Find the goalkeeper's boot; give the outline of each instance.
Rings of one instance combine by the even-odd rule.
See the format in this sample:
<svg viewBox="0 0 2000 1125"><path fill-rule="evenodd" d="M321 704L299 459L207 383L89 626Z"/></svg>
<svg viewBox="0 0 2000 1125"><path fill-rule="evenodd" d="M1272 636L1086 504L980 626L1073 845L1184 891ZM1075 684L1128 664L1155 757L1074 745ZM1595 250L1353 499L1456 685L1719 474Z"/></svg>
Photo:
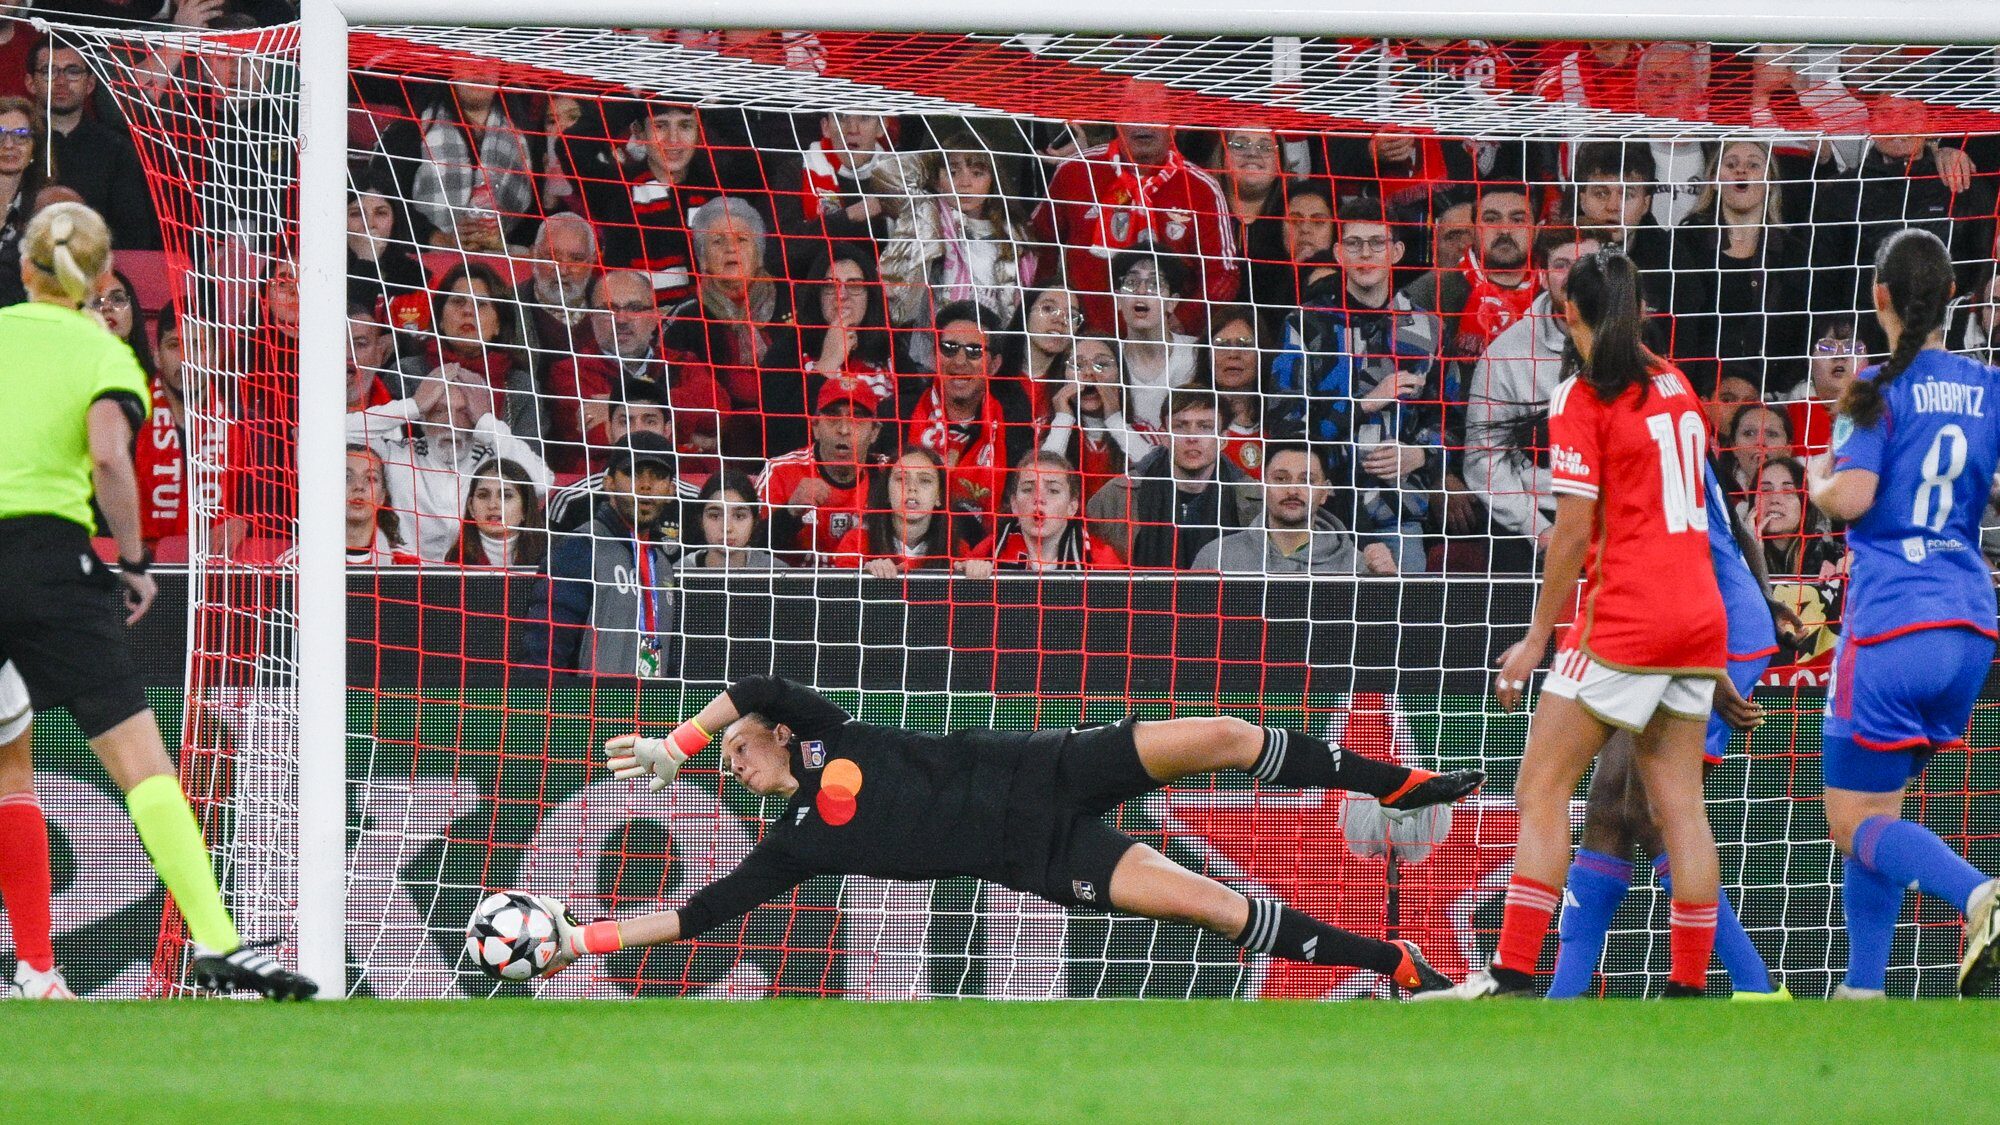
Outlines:
<svg viewBox="0 0 2000 1125"><path fill-rule="evenodd" d="M1483 770L1470 769L1438 774L1432 774L1407 786L1404 790L1381 799L1380 805L1391 812L1408 813L1434 805L1455 802L1476 792L1487 778ZM1419 775L1424 771L1412 771Z"/></svg>
<svg viewBox="0 0 2000 1125"><path fill-rule="evenodd" d="M1881 989L1855 988L1843 983L1837 986L1829 998L1838 1001L1861 1001L1886 1000L1886 991Z"/></svg>
<svg viewBox="0 0 2000 1125"><path fill-rule="evenodd" d="M277 943L274 939L252 943L245 943L227 954L201 953L194 958L190 968L190 980L195 987L215 991L253 991L267 998L278 1000L305 1000L317 995L318 985L310 979L287 970L263 950Z"/></svg>
<svg viewBox="0 0 2000 1125"><path fill-rule="evenodd" d="M1526 978L1525 982L1505 979L1490 970L1474 973L1459 985L1416 992L1410 996L1410 1001L1465 1001L1489 999L1531 999L1534 995L1532 978Z"/></svg>
<svg viewBox="0 0 2000 1125"><path fill-rule="evenodd" d="M1396 984L1411 994L1451 988L1451 981L1427 962L1416 944L1407 940L1398 940L1391 943L1403 950L1403 959L1391 976Z"/></svg>
<svg viewBox="0 0 2000 1125"><path fill-rule="evenodd" d="M1766 991L1753 991L1737 990L1732 992L1730 1002L1753 1003L1791 1002L1794 998L1785 985L1773 982L1771 988Z"/></svg>
<svg viewBox="0 0 2000 1125"><path fill-rule="evenodd" d="M6 987L5 995L10 999L47 1000L74 1000L78 997L69 987L59 968L52 967L43 973L32 969L24 962L18 962L13 982Z"/></svg>
<svg viewBox="0 0 2000 1125"><path fill-rule="evenodd" d="M1972 997L1982 994L2000 974L2000 879L1990 879L1975 889L1969 900L1965 933L1966 951L1961 966L1958 985L1961 997Z"/></svg>

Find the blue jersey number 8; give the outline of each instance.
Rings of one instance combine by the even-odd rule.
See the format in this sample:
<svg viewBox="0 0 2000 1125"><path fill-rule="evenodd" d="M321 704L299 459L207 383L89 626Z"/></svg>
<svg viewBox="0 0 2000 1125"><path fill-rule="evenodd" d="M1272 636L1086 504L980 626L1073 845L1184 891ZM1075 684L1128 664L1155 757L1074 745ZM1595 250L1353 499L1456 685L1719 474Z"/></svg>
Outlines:
<svg viewBox="0 0 2000 1125"><path fill-rule="evenodd" d="M1941 532L1951 513L1954 502L1953 485L1964 470L1969 448L1968 438L1958 424L1946 424L1939 429L1922 463L1922 481L1917 489L1912 508L1912 523L1935 533Z"/></svg>

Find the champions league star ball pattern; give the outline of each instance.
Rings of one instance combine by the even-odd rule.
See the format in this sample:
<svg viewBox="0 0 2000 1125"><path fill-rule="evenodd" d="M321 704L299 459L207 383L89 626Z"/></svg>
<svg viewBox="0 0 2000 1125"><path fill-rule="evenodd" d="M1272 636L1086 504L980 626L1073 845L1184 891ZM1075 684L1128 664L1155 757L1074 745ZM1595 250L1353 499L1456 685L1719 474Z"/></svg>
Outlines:
<svg viewBox="0 0 2000 1125"><path fill-rule="evenodd" d="M490 978L509 981L526 981L547 967L558 951L556 923L551 913L530 897L513 891L492 894L480 903L470 921L466 942L467 956Z"/></svg>

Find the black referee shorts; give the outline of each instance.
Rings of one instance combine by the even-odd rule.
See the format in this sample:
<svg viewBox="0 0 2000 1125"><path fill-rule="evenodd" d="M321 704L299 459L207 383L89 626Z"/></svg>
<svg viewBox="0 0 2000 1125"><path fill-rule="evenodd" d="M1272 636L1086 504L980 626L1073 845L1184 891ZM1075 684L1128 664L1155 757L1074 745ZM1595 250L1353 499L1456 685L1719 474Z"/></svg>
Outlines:
<svg viewBox="0 0 2000 1125"><path fill-rule="evenodd" d="M59 707L68 709L86 737L95 738L149 707L129 651L115 575L97 559L85 529L70 520L45 515L0 519L0 659L11 660L22 677L37 712Z"/></svg>
<svg viewBox="0 0 2000 1125"><path fill-rule="evenodd" d="M1121 858L1137 842L1103 822L1102 816L1122 803L1159 788L1160 783L1147 774L1140 761L1133 735L1134 720L1128 718L1118 723L1069 733L1058 755L1053 799L1056 811L1047 864L1035 886L1021 888L1063 906L1110 909L1109 893L1112 874Z"/></svg>

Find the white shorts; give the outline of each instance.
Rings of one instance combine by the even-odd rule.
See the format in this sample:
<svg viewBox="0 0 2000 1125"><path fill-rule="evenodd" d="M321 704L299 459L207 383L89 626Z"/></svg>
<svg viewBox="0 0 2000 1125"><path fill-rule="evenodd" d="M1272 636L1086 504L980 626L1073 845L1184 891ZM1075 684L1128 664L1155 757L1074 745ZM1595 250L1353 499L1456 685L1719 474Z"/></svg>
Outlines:
<svg viewBox="0 0 2000 1125"><path fill-rule="evenodd" d="M0 744L10 743L30 729L34 713L26 686L14 665L10 661L0 665Z"/></svg>
<svg viewBox="0 0 2000 1125"><path fill-rule="evenodd" d="M1575 701L1601 721L1635 733L1643 731L1659 710L1689 721L1706 722L1713 709L1715 678L1706 676L1627 672L1604 666L1579 650L1559 650L1542 690Z"/></svg>

